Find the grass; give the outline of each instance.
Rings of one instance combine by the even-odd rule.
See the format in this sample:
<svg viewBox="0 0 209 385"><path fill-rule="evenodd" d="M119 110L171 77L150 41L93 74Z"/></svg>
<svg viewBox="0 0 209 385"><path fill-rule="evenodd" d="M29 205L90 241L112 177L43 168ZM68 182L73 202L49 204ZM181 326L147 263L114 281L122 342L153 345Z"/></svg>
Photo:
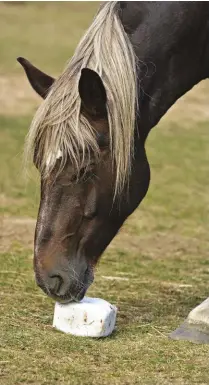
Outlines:
<svg viewBox="0 0 209 385"><path fill-rule="evenodd" d="M139 385L187 385L208 384L209 373L208 360L208 347L184 342L176 342L168 339L168 334L181 323L191 309L208 296L209 245L207 232L209 199L208 192L209 155L208 148L209 140L208 123L199 113L195 120L189 117L185 120L177 108L174 121L170 113L153 131L147 143L147 151L152 173L152 181L147 197L128 221L104 254L98 267L95 282L87 294L104 298L118 306L117 328L111 337L101 340L86 339L65 335L52 329L53 301L45 296L35 285L32 266L33 234L39 199L39 179L34 169L27 185L22 174L22 152L24 139L34 111L34 106L31 102L31 113L5 112L0 114L0 201L1 205L0 228L0 304L1 308L0 327L0 385L32 384L37 385L90 385ZM14 56L22 55L38 61L43 68L58 73L71 53L83 31L89 23L96 4L62 3L48 4L6 5L2 3L0 9L1 34L0 41L1 58L0 73L7 79L23 76L13 60ZM205 94L194 90L196 105L201 104ZM191 108L188 100L187 109Z"/></svg>
<svg viewBox="0 0 209 385"><path fill-rule="evenodd" d="M41 2L25 3L18 5L14 5L6 4L2 2L0 6L1 29L0 42L1 61L0 68L0 73L11 72L16 73L20 72L19 66L14 59L19 56L24 56L41 67L46 71L60 72L63 68L66 62L73 53L75 47L85 30L90 24L92 18L100 4L93 2L70 2L65 4L62 2Z"/></svg>

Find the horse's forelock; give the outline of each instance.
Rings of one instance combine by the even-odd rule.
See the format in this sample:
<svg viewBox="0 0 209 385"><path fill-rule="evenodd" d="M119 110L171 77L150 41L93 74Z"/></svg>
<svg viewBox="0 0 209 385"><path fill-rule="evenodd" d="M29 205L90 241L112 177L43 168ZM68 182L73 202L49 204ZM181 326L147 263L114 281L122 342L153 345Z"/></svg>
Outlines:
<svg viewBox="0 0 209 385"><path fill-rule="evenodd" d="M63 73L54 84L49 94L38 110L33 120L27 137L25 149L26 159L34 152L35 144L39 142L38 150L36 155L39 161L40 170L46 177L54 165L51 160L50 167L46 167L50 154L62 151L62 168L69 156L78 171L82 166L86 153L92 153L98 158L99 149L94 129L86 118L80 114L80 107L81 103L78 91L78 84L82 68L87 67L99 73L105 86L107 97L107 107L109 127L110 149L113 163L116 171L115 194L120 193L128 180L131 168L137 101L136 59L133 48L118 16L118 2L106 2L100 9L93 22L80 42L73 56Z"/></svg>

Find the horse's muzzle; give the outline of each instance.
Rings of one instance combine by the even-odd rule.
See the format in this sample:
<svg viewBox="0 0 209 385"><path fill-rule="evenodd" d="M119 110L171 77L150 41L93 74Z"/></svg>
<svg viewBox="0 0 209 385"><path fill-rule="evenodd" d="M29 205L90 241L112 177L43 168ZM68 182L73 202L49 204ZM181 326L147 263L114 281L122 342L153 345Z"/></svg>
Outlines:
<svg viewBox="0 0 209 385"><path fill-rule="evenodd" d="M58 269L50 271L44 274L37 271L36 274L36 280L37 284L47 295L51 297L58 302L66 303L72 301L80 301L84 296L88 288L93 281L94 277L93 273L93 269L86 264L84 267L79 265L79 269L71 268L69 267L65 269Z"/></svg>

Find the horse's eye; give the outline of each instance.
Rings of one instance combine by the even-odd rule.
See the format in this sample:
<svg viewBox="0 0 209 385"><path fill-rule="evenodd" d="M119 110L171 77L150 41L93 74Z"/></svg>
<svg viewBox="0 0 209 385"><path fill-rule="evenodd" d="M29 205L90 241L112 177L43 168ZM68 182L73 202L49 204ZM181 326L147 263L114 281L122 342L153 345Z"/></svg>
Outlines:
<svg viewBox="0 0 209 385"><path fill-rule="evenodd" d="M97 215L97 211L92 211L94 212L88 212L84 214L84 218L88 220L90 220L94 219Z"/></svg>
<svg viewBox="0 0 209 385"><path fill-rule="evenodd" d="M85 169L87 168L82 168L79 173L79 180L82 180L83 181L87 179L92 175L92 171L90 170Z"/></svg>
<svg viewBox="0 0 209 385"><path fill-rule="evenodd" d="M109 139L107 135L108 134L101 133L97 133L97 141L100 148L103 149L107 147L108 147L109 143Z"/></svg>
<svg viewBox="0 0 209 385"><path fill-rule="evenodd" d="M91 169L84 167L80 169L78 174L76 176L76 174L72 176L71 181L72 182L81 181L83 182L90 178L92 175L92 167Z"/></svg>

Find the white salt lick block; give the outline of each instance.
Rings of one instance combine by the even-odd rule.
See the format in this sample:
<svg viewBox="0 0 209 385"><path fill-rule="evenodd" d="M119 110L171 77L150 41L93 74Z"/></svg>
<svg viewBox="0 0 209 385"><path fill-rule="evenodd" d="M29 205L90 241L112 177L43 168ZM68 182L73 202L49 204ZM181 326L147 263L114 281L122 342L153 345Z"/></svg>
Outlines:
<svg viewBox="0 0 209 385"><path fill-rule="evenodd" d="M79 302L74 302L66 304L61 304L57 302L55 306L53 323L53 327L65 333L73 334L77 336L92 337L105 337L111 334L114 329L116 320L117 308L106 301L102 299L85 297Z"/></svg>

